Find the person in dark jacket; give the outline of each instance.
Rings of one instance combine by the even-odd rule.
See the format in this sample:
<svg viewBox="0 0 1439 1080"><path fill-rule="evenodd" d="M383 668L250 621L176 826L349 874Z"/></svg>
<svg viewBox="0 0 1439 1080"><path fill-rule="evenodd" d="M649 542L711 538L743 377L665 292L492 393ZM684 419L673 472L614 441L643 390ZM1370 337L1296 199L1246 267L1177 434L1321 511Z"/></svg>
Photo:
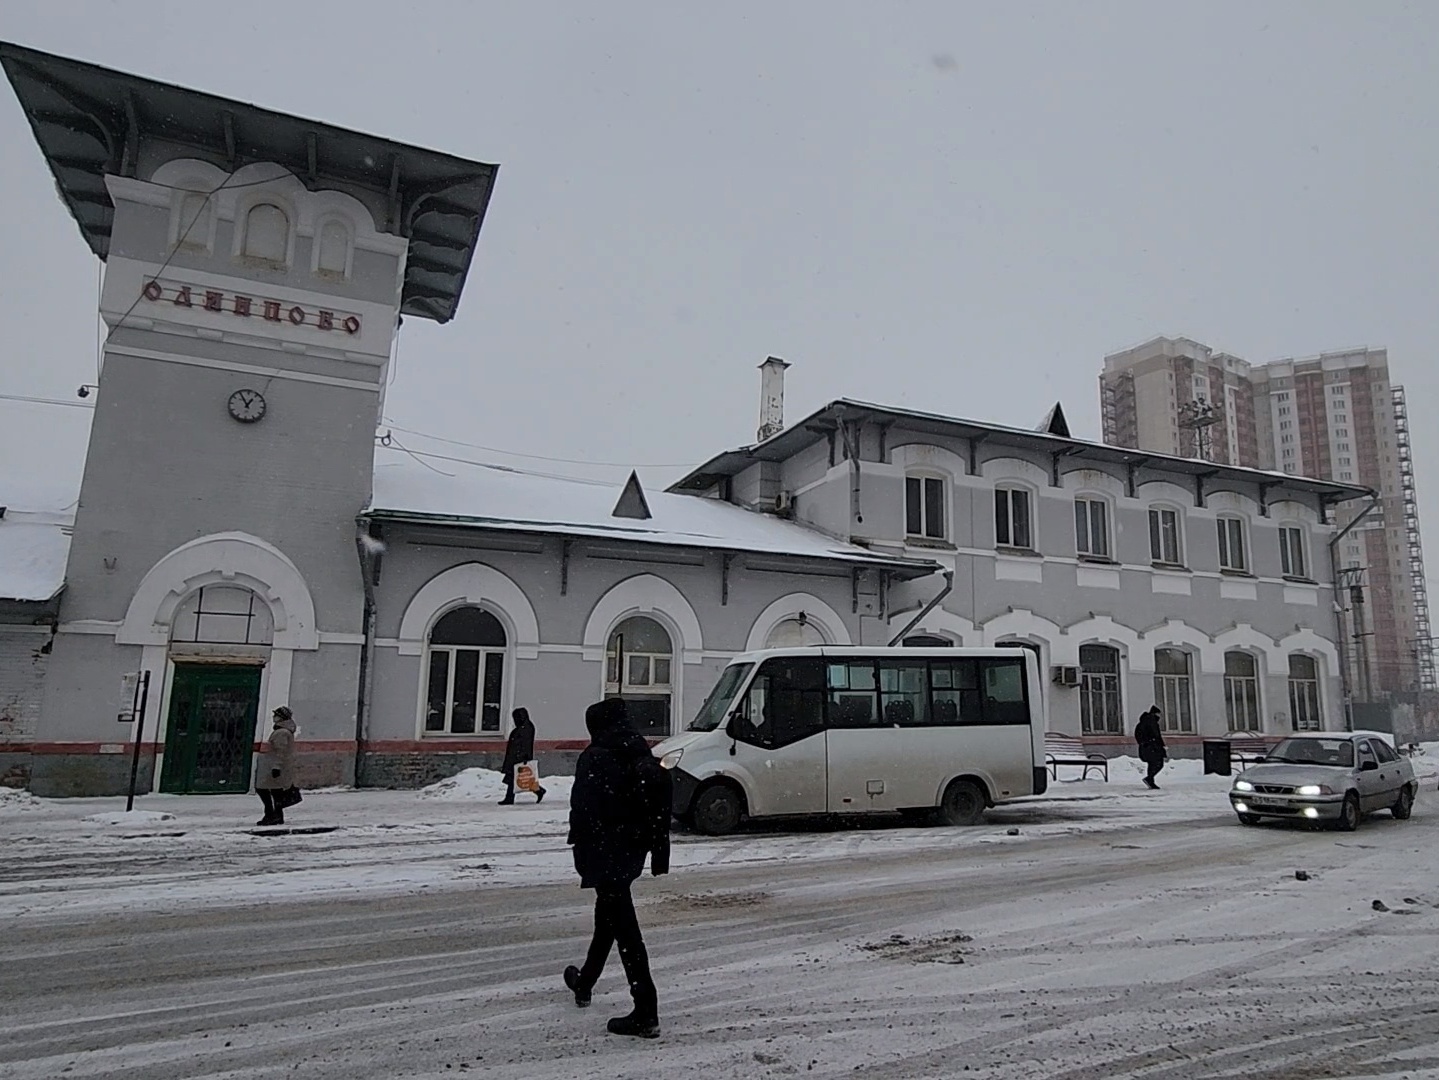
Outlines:
<svg viewBox="0 0 1439 1080"><path fill-rule="evenodd" d="M534 750L535 728L525 708L521 707L512 712L513 727L508 739L502 770L507 789L505 797L500 801L499 805L513 805L515 793L515 770L520 765L533 760ZM537 802L542 801L546 793L544 786L539 786L535 793Z"/></svg>
<svg viewBox="0 0 1439 1080"><path fill-rule="evenodd" d="M1151 789L1158 789L1155 779L1165 764L1167 753L1159 724L1160 713L1157 707L1152 707L1141 716L1135 730L1139 758L1146 763L1148 770L1143 782Z"/></svg>
<svg viewBox="0 0 1439 1080"><path fill-rule="evenodd" d="M657 995L630 890L633 882L642 874L647 855L655 877L668 872L672 788L670 774L659 766L644 739L629 726L624 701L610 698L590 706L585 715L592 742L578 760L572 791L568 839L583 888L596 890L593 937L583 967L567 966L563 979L580 1007L588 1006L613 944L617 946L635 1005L631 1014L607 1021L609 1033L655 1039L659 1034Z"/></svg>

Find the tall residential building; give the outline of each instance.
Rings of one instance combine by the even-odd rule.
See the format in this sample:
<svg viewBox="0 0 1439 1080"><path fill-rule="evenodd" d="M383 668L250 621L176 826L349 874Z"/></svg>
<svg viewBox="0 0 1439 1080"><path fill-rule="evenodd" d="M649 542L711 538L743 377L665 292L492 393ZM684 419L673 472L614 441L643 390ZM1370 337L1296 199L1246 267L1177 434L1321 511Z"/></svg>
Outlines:
<svg viewBox="0 0 1439 1080"><path fill-rule="evenodd" d="M1100 381L1105 442L1110 444L1362 485L1378 492L1379 504L1341 543L1336 555L1340 569L1363 588L1348 597L1350 683L1358 697L1435 688L1436 682L1413 465L1403 387L1391 384L1386 349L1356 349L1254 365L1188 339L1160 337L1106 358ZM1361 511L1354 507L1340 512L1343 525Z"/></svg>

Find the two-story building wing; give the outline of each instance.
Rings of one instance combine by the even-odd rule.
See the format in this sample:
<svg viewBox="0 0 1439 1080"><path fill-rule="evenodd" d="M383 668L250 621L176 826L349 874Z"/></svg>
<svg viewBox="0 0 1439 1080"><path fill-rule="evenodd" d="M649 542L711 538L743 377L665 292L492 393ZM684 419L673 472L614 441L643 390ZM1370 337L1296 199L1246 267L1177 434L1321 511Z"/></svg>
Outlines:
<svg viewBox="0 0 1439 1080"><path fill-rule="evenodd" d="M794 520L875 552L933 559L952 574L893 584L885 602L889 630L906 644L1017 645L1032 649L1049 674L1049 729L1103 740L1127 738L1140 711L1157 704L1173 744L1232 731L1269 733L1344 726L1343 693L1330 550L1333 506L1367 494L1351 486L1115 448L1071 438L1060 412L1036 432L840 399L754 446L719 455L676 484L673 489L789 514Z"/></svg>

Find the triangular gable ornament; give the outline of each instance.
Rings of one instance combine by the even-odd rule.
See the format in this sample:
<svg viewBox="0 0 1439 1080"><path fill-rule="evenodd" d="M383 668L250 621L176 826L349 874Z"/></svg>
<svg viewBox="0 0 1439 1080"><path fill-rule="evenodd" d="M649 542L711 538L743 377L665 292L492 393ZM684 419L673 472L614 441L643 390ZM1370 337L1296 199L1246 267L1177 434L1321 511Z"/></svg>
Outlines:
<svg viewBox="0 0 1439 1080"><path fill-rule="evenodd" d="M1043 433L1064 438L1071 438L1071 432L1060 403L1056 402L1046 415L1036 430Z"/></svg>
<svg viewBox="0 0 1439 1080"><path fill-rule="evenodd" d="M652 515L636 471L632 472L623 489L612 513L613 517L649 520Z"/></svg>

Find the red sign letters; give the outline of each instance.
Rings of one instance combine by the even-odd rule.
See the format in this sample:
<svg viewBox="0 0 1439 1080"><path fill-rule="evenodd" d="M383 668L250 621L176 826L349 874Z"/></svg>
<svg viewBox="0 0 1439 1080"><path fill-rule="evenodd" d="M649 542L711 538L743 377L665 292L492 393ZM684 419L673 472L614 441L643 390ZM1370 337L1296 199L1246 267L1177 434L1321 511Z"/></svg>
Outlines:
<svg viewBox="0 0 1439 1080"><path fill-rule="evenodd" d="M278 300L256 300L252 297L235 294L227 297L223 292L209 289L199 290L187 285L165 287L157 280L148 280L141 291L147 301L158 303L166 301L176 306L194 308L248 318L257 314L265 321L278 323L286 321L295 326L308 325L327 332L338 330L350 335L357 334L362 326L358 315L339 316L335 312L323 310L310 311L298 305L287 307Z"/></svg>

